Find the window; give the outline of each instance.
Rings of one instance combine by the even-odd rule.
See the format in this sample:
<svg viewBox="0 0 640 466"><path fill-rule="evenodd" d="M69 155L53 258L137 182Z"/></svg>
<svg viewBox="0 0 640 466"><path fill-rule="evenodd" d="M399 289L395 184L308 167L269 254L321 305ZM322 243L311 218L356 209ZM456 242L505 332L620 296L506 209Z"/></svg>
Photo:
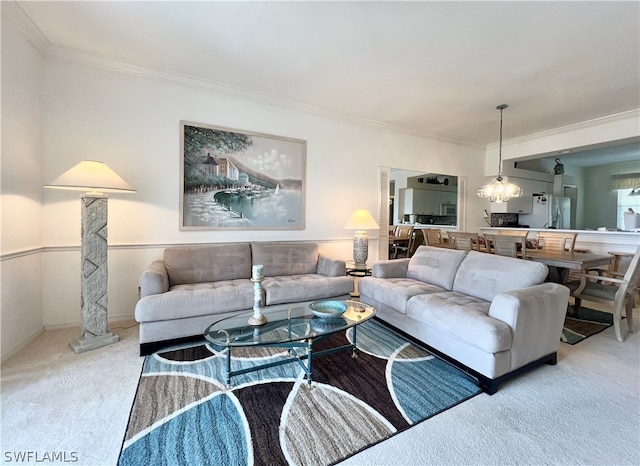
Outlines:
<svg viewBox="0 0 640 466"><path fill-rule="evenodd" d="M624 212L628 212L630 207L635 213L640 213L640 189L634 189L629 188L625 189L618 189L618 202L617 200L618 212L617 227L622 230L625 230L624 216ZM633 190L634 194L631 194Z"/></svg>

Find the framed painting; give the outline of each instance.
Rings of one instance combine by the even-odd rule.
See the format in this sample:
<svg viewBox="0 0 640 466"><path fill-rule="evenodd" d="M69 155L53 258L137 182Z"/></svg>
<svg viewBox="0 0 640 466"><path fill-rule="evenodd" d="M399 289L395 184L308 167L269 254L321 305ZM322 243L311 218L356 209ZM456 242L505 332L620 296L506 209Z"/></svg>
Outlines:
<svg viewBox="0 0 640 466"><path fill-rule="evenodd" d="M246 131L182 121L180 125L181 137L180 230L305 229L305 205L306 141Z"/></svg>

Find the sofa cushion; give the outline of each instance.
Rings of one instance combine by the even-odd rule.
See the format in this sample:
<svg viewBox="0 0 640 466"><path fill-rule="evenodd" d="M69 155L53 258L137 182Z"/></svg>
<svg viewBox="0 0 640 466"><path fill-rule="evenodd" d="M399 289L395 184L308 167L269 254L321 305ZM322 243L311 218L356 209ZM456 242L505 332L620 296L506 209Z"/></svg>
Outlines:
<svg viewBox="0 0 640 466"><path fill-rule="evenodd" d="M407 272L407 277L442 287L447 290L451 290L459 266L467 254L467 251L442 248L430 246L420 246L411 258Z"/></svg>
<svg viewBox="0 0 640 466"><path fill-rule="evenodd" d="M168 276L170 286L238 279L249 279L251 275L251 251L249 243L228 243L203 246L166 248L164 252L164 261Z"/></svg>
<svg viewBox="0 0 640 466"><path fill-rule="evenodd" d="M304 275L296 275L272 277L265 278L262 284L266 297L266 305L280 304L331 298L346 295L354 291L354 283L352 278L347 276L335 277L330 277L314 274L306 274Z"/></svg>
<svg viewBox="0 0 640 466"><path fill-rule="evenodd" d="M438 293L446 290L439 286L429 284L419 280L408 278L388 278L362 277L357 285L362 298L367 296L379 302L404 314L407 309L407 302L414 296L427 293Z"/></svg>
<svg viewBox="0 0 640 466"><path fill-rule="evenodd" d="M178 285L171 288L169 292L145 297L138 301L135 310L135 317L138 322L158 321L225 313L231 311L252 310L254 297L253 284L249 279L234 280Z"/></svg>
<svg viewBox="0 0 640 466"><path fill-rule="evenodd" d="M287 242L255 242L251 244L252 262L255 265L264 265L264 276L268 277L292 275L315 274L317 271L318 258L319 256L317 243Z"/></svg>
<svg viewBox="0 0 640 466"><path fill-rule="evenodd" d="M494 353L510 349L512 344L512 334L509 325L497 319L487 316L491 304L487 301L460 293L454 291L414 296L409 301L407 305L407 315L422 323L456 339L478 348L485 352Z"/></svg>
<svg viewBox="0 0 640 466"><path fill-rule="evenodd" d="M498 293L536 285L542 283L546 277L548 272L547 266L538 262L472 251L469 252L460 265L453 286L453 290L491 302Z"/></svg>

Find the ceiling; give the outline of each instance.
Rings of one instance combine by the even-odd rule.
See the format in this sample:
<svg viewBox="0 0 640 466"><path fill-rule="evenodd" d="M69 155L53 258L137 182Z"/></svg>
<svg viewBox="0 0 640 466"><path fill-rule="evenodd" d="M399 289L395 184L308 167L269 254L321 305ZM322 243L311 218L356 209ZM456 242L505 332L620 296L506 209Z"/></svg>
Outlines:
<svg viewBox="0 0 640 466"><path fill-rule="evenodd" d="M21 1L16 3L43 35L48 55L61 49L223 85L268 96L275 105L295 105L419 134L481 147L498 139L499 112L494 108L501 103L510 104L504 115L504 139L508 139L640 108L640 2L522 2L373 2L93 2Z"/></svg>

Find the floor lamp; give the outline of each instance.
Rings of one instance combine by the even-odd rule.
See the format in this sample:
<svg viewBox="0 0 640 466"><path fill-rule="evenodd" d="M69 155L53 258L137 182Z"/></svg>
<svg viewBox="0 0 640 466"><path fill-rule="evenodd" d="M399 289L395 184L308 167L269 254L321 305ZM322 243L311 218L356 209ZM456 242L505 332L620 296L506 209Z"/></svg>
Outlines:
<svg viewBox="0 0 640 466"><path fill-rule="evenodd" d="M378 229L379 227L375 220L367 209L357 209L350 217L344 227L346 229L351 229L356 230L354 235L353 244L353 253L354 265L357 267L365 267L368 256L368 236L365 230L370 229Z"/></svg>
<svg viewBox="0 0 640 466"><path fill-rule="evenodd" d="M119 338L117 334L109 332L107 328L108 302L107 234L108 204L106 193L136 193L128 184L104 163L92 161L82 161L56 178L44 188L49 188L82 191L86 191L81 198L81 334L69 342L71 348L76 354L117 342Z"/></svg>

